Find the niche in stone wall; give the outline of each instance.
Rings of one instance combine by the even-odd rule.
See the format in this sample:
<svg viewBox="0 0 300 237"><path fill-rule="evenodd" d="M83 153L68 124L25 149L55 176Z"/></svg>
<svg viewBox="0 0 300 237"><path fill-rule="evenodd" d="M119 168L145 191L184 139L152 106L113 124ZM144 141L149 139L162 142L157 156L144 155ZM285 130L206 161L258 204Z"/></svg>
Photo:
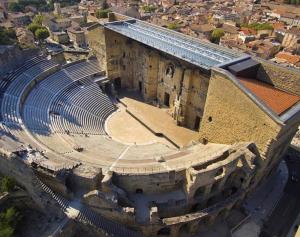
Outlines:
<svg viewBox="0 0 300 237"><path fill-rule="evenodd" d="M167 76L171 78L173 78L175 71L175 66L173 64L169 63L166 67L165 73L166 75Z"/></svg>

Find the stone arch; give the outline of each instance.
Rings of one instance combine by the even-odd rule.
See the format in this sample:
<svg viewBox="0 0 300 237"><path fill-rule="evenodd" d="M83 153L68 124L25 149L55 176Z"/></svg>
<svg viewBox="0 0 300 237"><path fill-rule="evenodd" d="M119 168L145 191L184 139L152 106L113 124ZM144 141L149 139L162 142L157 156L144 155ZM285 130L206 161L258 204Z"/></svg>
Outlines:
<svg viewBox="0 0 300 237"><path fill-rule="evenodd" d="M230 194L234 194L238 189L240 189L247 180L247 176L244 170L240 169L237 170L232 172L227 179L225 183L225 187L227 188L231 188L232 189L232 193Z"/></svg>
<svg viewBox="0 0 300 237"><path fill-rule="evenodd" d="M171 234L171 230L170 227L165 227L161 228L159 231L158 229L157 235L160 236L169 236Z"/></svg>

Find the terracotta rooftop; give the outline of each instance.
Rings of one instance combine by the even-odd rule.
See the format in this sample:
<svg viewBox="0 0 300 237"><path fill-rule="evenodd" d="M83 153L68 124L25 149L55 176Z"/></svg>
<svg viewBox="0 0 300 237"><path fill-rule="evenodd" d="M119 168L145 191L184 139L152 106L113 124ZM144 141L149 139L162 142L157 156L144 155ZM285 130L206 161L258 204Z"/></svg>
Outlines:
<svg viewBox="0 0 300 237"><path fill-rule="evenodd" d="M296 55L293 55L289 53L285 52L278 52L280 53L276 54L275 58L285 62L287 62L291 64L295 64L299 62L300 60L300 56Z"/></svg>
<svg viewBox="0 0 300 237"><path fill-rule="evenodd" d="M298 102L300 101L300 97L286 92L275 88L272 86L266 83L259 81L255 79L250 79L238 77L239 81L262 101L274 112L278 115L280 115L286 111Z"/></svg>
<svg viewBox="0 0 300 237"><path fill-rule="evenodd" d="M275 31L276 30L281 30L285 29L285 24L282 22L276 22L272 24L272 25Z"/></svg>

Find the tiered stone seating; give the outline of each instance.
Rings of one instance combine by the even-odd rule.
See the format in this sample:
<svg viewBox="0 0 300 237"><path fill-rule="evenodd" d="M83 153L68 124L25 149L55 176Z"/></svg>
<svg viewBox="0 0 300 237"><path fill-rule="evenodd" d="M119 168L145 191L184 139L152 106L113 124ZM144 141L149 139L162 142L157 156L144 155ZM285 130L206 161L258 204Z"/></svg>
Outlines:
<svg viewBox="0 0 300 237"><path fill-rule="evenodd" d="M4 94L6 90L10 84L12 82L25 71L31 67L45 60L43 57L38 56L27 61L20 67L16 70L0 80L0 105L1 105L3 98ZM2 121L2 115L0 110L0 121Z"/></svg>
<svg viewBox="0 0 300 237"><path fill-rule="evenodd" d="M93 75L98 74L100 71L96 62L92 61L88 61L72 65L61 70L48 77L36 85L34 89L29 94L23 106L23 119L26 126L38 140L52 150L62 153L70 153L75 145L71 142L67 142L60 137L58 133L64 133L68 134L72 133L81 134L105 134L104 124L107 117L116 109L110 100L93 81Z"/></svg>
<svg viewBox="0 0 300 237"><path fill-rule="evenodd" d="M49 111L52 111L51 122L53 125L53 129L57 132L64 132L90 134L105 134L104 124L107 117L114 111L115 111L115 107L110 100L105 94L101 92L100 88L95 84L92 84L84 86L76 86L65 91L58 96L51 106Z"/></svg>
<svg viewBox="0 0 300 237"><path fill-rule="evenodd" d="M53 61L43 60L40 58L36 58L26 64L19 69L13 74L9 77L9 81L5 86L5 91L2 91L1 96L2 97L1 104L1 122L5 128L11 132L11 134L17 131L21 130L20 124L21 120L18 113L19 106L19 101L25 88L29 85L29 83L42 73L57 65ZM23 68L25 70L22 73Z"/></svg>

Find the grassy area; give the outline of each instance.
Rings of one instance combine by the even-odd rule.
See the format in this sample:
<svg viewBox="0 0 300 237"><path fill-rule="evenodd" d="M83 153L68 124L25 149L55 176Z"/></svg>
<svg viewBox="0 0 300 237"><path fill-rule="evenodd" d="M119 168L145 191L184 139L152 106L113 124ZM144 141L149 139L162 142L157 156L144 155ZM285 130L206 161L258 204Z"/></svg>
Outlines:
<svg viewBox="0 0 300 237"><path fill-rule="evenodd" d="M273 30L273 26L271 24L267 23L252 23L250 24L242 24L241 27L243 27L253 29L258 31L259 30Z"/></svg>

